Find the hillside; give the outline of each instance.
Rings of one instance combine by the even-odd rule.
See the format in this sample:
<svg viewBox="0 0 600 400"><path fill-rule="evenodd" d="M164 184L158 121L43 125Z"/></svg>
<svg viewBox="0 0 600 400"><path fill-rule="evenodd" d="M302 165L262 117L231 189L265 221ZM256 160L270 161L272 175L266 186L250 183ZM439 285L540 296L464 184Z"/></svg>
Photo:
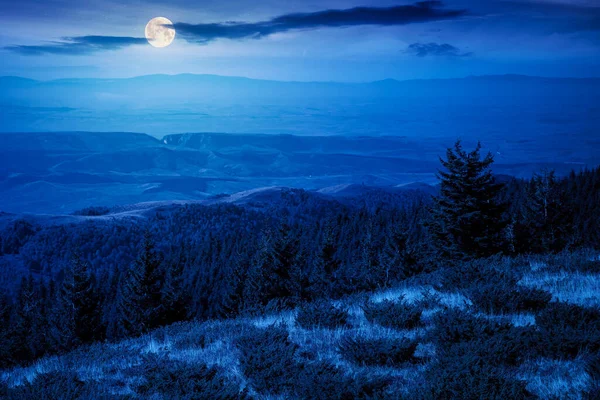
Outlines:
<svg viewBox="0 0 600 400"><path fill-rule="evenodd" d="M599 393L596 378L599 359L568 355L566 341L574 339L573 334L584 335L584 321L567 322L567 326L554 325L548 317L560 311L588 317L585 329L597 336L600 332L598 307L600 288L599 261L589 261L589 256L582 253L561 257L529 257L477 264L476 268L508 272L521 276L517 287L522 296L539 296L547 291L553 300L548 304L522 306L505 304L493 294L482 302L476 282L462 281L458 287L451 283L451 275L424 275L383 291L361 293L338 300L304 306L292 311L254 317L182 323L161 328L135 339L89 346L64 355L44 358L29 367L6 370L0 373L0 393L10 399L34 398L43 392L51 398L146 398L151 395L161 398L249 398L266 399L285 398L324 399L374 397L380 399L439 399L451 390L480 395L507 394L512 399L578 399L593 398ZM479 354L479 361L461 357L462 352ZM502 370L502 388L491 376ZM474 337L470 329L485 329L485 336ZM537 354L531 342L538 340L541 352ZM596 272L583 269L587 262ZM488 309L488 302L498 309Z"/></svg>
<svg viewBox="0 0 600 400"><path fill-rule="evenodd" d="M318 192L274 186L209 197L201 201L156 201L110 207L91 206L70 215L0 214L0 396L12 399L50 398L269 399L454 399L597 399L600 341L600 217L600 168L560 177L548 172L523 181L492 174L489 156L482 160L479 147L467 154L458 142L448 155L440 191L418 184L399 186L334 185Z"/></svg>
<svg viewBox="0 0 600 400"><path fill-rule="evenodd" d="M73 252L79 252L98 273L115 273L136 257L136 248L131 239L147 229L152 230L162 248L167 249L191 241L196 242L197 249L209 244L203 240L220 235L231 236L246 234L245 246L251 246L258 229L280 214L287 214L291 221L313 224L319 218L326 219L337 213L348 213L361 207L387 206L394 209L408 207L415 201L422 199L428 200L429 194L421 190L373 187L358 185L352 189L329 194L282 187L259 188L227 195L214 196L201 200L169 200L120 205L110 208L98 206L85 208L72 214L21 214L5 213L0 215L0 289L13 292L22 278L33 272L37 276L55 276L70 262L69 258ZM225 233L223 226L228 226L230 231Z"/></svg>

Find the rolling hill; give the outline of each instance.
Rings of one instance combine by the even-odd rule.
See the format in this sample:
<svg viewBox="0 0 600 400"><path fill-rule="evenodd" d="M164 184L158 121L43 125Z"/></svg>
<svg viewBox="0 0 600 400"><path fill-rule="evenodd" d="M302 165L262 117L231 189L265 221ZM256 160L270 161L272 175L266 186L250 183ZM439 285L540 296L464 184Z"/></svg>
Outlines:
<svg viewBox="0 0 600 400"><path fill-rule="evenodd" d="M442 155L454 139L436 141L432 138L412 138L400 136L369 137L202 133L165 135L161 140L145 134L121 132L105 133L82 132L0 133L0 188L3 194L0 200L0 210L8 212L67 213L90 206L110 206L151 201L178 200L203 200L217 194L230 194L263 187L279 186L329 191L336 185L364 185L386 187L419 183L434 185L437 181L434 174L439 166L438 156ZM574 143L558 146L548 142L517 142L488 140L485 144L496 156L495 170L499 174L527 177L544 167L553 168L563 175L571 170L600 164L600 143L589 142L584 149Z"/></svg>

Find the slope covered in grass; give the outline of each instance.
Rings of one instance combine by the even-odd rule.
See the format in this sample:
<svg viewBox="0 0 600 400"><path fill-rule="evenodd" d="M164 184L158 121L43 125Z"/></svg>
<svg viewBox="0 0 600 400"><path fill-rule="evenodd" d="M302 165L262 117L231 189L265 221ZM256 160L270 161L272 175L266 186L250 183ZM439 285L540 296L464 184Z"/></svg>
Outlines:
<svg viewBox="0 0 600 400"><path fill-rule="evenodd" d="M37 398L42 393L58 393L65 398L244 398L269 399L289 398L320 399L374 398L388 399L439 399L446 398L479 399L592 398L599 392L594 383L600 347L600 309L587 298L600 295L593 285L588 286L588 297L582 296L578 285L583 273L574 271L586 258L580 254L541 258L493 259L464 264L459 270L449 269L417 276L386 290L358 293L335 300L307 304L293 310L229 319L174 324L133 339L84 347L64 355L44 358L29 366L3 371L0 376L6 398ZM495 307L473 301L472 295L489 280L500 281L512 290L534 295L547 294L549 300L530 309ZM585 274L589 282L599 282L599 270ZM468 278L457 284L453 277L458 271ZM561 277L559 281L547 278L553 274Z"/></svg>

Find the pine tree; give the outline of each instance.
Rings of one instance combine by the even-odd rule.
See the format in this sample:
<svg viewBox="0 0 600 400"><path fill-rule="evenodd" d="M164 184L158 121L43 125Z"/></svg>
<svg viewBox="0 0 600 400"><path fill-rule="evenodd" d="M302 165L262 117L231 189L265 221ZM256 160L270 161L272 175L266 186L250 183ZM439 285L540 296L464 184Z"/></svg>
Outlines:
<svg viewBox="0 0 600 400"><path fill-rule="evenodd" d="M188 316L188 308L190 301L189 296L186 295L184 284L184 272L188 262L189 247L182 242L181 246L177 251L175 256L170 261L166 269L164 283L162 287L162 302L164 309L164 317L163 324L169 324L185 320Z"/></svg>
<svg viewBox="0 0 600 400"><path fill-rule="evenodd" d="M302 297L302 274L301 263L303 259L303 253L301 252L300 243L301 232L297 231L293 233L290 226L284 223L279 228L274 244L272 256L273 261L268 278L271 298L283 299L286 307L293 307L299 303Z"/></svg>
<svg viewBox="0 0 600 400"><path fill-rule="evenodd" d="M263 234L259 245L259 249L253 261L253 265L249 273L249 280L244 292L246 307L247 311L257 311L257 307L269 307L275 309L295 307L302 297L302 275L301 264L303 257L300 247L299 235L293 235L289 225L282 223L273 235L268 229Z"/></svg>
<svg viewBox="0 0 600 400"><path fill-rule="evenodd" d="M568 201L563 182L559 181L556 177L554 171L544 170L540 173L535 175L527 185L526 197L523 222L524 231L520 232L523 241L527 243L527 250L534 252L554 252L562 250L568 243L571 235L573 220L572 208Z"/></svg>
<svg viewBox="0 0 600 400"><path fill-rule="evenodd" d="M118 335L122 337L137 336L159 325L164 319L164 308L161 303L163 282L162 259L155 250L149 233L145 233L141 254L129 269L119 286L119 294L117 300Z"/></svg>
<svg viewBox="0 0 600 400"><path fill-rule="evenodd" d="M402 226L395 226L390 228L385 239L385 243L381 252L380 261L385 275L384 286L388 286L395 281L409 277L421 272L422 268L419 264L418 257L418 249L414 247L408 229Z"/></svg>
<svg viewBox="0 0 600 400"><path fill-rule="evenodd" d="M45 349L43 333L40 327L44 325L42 319L40 297L40 291L34 280L33 275L28 278L22 278L20 287L17 295L17 299L12 320L13 328L11 336L14 338L12 342L13 348L11 352L14 359L22 362L31 360L41 355Z"/></svg>
<svg viewBox="0 0 600 400"><path fill-rule="evenodd" d="M70 267L66 272L59 291L56 297L56 305L53 313L52 324L53 339L57 350L67 350L76 346L102 339L104 334L101 324L101 307L99 295L95 288L94 278L90 271L87 263L82 260L79 256L75 256Z"/></svg>
<svg viewBox="0 0 600 400"><path fill-rule="evenodd" d="M260 235L256 245L256 250L251 258L250 264L248 268L246 284L243 288L243 303L241 308L242 312L253 315L261 311L268 301L266 294L264 291L266 284L266 277L269 265L272 263L271 253L272 255L272 229L266 228Z"/></svg>
<svg viewBox="0 0 600 400"><path fill-rule="evenodd" d="M308 291L311 299L325 298L329 297L333 294L335 282L335 275L341 264L336 255L337 249L332 226L329 224L325 226L322 242L319 250L314 258L312 271L308 273Z"/></svg>
<svg viewBox="0 0 600 400"><path fill-rule="evenodd" d="M0 369L9 367L13 361L11 351L13 349L12 340L13 342L11 324L10 320L13 310L13 305L9 297L4 294L0 294Z"/></svg>
<svg viewBox="0 0 600 400"><path fill-rule="evenodd" d="M357 274L354 276L355 282L353 285L358 285L366 282L367 288L384 287L386 284L387 273L385 265L382 264L379 252L383 244L375 239L374 234L374 223L372 217L368 217L367 221L364 227L364 232L361 241L358 269L356 270Z"/></svg>
<svg viewBox="0 0 600 400"><path fill-rule="evenodd" d="M121 337L121 325L120 316L118 311L121 294L120 282L124 281L120 277L125 274L114 271L109 272L105 270L99 280L104 284L100 286L101 290L101 296L104 300L101 315L102 313L102 323L106 328L106 338L110 340L114 340Z"/></svg>
<svg viewBox="0 0 600 400"><path fill-rule="evenodd" d="M249 280L251 263L251 256L254 252L252 247L241 247L237 242L232 252L232 256L225 269L226 281L225 289L222 294L221 309L217 316L220 318L229 318L234 317L245 311L244 306L245 302L244 297L245 288Z"/></svg>
<svg viewBox="0 0 600 400"><path fill-rule="evenodd" d="M431 212L431 219L428 224L441 256L448 259L455 259L490 256L501 251L504 246L503 234L506 224L503 220L504 207L497 199L502 186L496 182L491 170L491 166L494 160L490 152L482 160L480 152L481 146L480 142L472 152L466 152L462 147L461 142L457 141L453 148L447 149L446 160L440 159L445 171L439 171L438 177L441 181L441 191L439 196L435 197Z"/></svg>
<svg viewBox="0 0 600 400"><path fill-rule="evenodd" d="M145 290L146 296L145 295L144 318L150 330L151 329L163 323L165 316L165 309L162 303L162 298L163 294L162 290L164 282L165 272L163 268L163 256L156 251L154 243L149 232L146 232L144 236L143 250L138 261L144 271L142 285Z"/></svg>
<svg viewBox="0 0 600 400"><path fill-rule="evenodd" d="M127 270L126 274L119 285L119 291L117 299L117 329L116 336L121 337L137 336L144 332L148 329L148 325L145 319L145 310L142 308L145 306L146 298L145 288L142 285L144 278L145 271L143 269L143 265L139 262L135 262L132 267Z"/></svg>

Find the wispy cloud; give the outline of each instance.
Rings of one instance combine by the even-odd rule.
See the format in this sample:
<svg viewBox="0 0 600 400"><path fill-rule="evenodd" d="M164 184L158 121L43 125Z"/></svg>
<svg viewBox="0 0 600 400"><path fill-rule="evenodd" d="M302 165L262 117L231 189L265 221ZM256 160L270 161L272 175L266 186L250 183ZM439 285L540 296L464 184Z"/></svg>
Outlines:
<svg viewBox="0 0 600 400"><path fill-rule="evenodd" d="M315 29L325 27L345 27L363 25L378 25L383 26L402 25L459 18L467 14L467 10L457 9L444 9L441 1L422 1L414 4L380 8L370 7L361 7L339 10L327 10L311 13L298 13L282 15L266 21L252 23L242 22L213 23L203 24L176 23L172 25L183 37L192 42L205 43L218 39L244 39L248 38L257 39L278 33L302 29Z"/></svg>
<svg viewBox="0 0 600 400"><path fill-rule="evenodd" d="M47 44L37 45L18 45L5 47L7 50L26 55L41 55L45 54L64 55L82 55L104 50L114 50L129 46L147 43L146 38L104 36L82 36L76 37L63 38L63 42L51 42Z"/></svg>
<svg viewBox="0 0 600 400"><path fill-rule="evenodd" d="M491 18L505 21L510 24L510 29L514 29L545 34L554 34L587 33L600 31L600 4L595 0L538 0L524 1L510 0L491 5L489 11Z"/></svg>
<svg viewBox="0 0 600 400"><path fill-rule="evenodd" d="M458 48L454 46L447 43L440 44L432 42L433 43L414 43L408 46L406 53L414 54L419 57L435 56L458 57L467 57L472 55L474 53L468 52L469 53L464 53Z"/></svg>
<svg viewBox="0 0 600 400"><path fill-rule="evenodd" d="M285 14L266 21L249 23L245 22L229 22L202 24L176 23L173 26L180 35L189 42L204 44L220 38L233 39L261 38L274 34L292 30L315 29L323 27L345 27L363 25L375 25L384 26L397 25L453 19L458 18L467 14L467 10L443 8L442 1L420 1L410 5L404 5L389 7L360 7L338 10L332 9L309 13L301 13ZM45 54L64 55L82 55L104 50L114 50L133 45L147 43L145 38L105 36L80 36L64 38L60 41L51 42L38 45L16 45L4 47L8 50L25 55L41 55Z"/></svg>

